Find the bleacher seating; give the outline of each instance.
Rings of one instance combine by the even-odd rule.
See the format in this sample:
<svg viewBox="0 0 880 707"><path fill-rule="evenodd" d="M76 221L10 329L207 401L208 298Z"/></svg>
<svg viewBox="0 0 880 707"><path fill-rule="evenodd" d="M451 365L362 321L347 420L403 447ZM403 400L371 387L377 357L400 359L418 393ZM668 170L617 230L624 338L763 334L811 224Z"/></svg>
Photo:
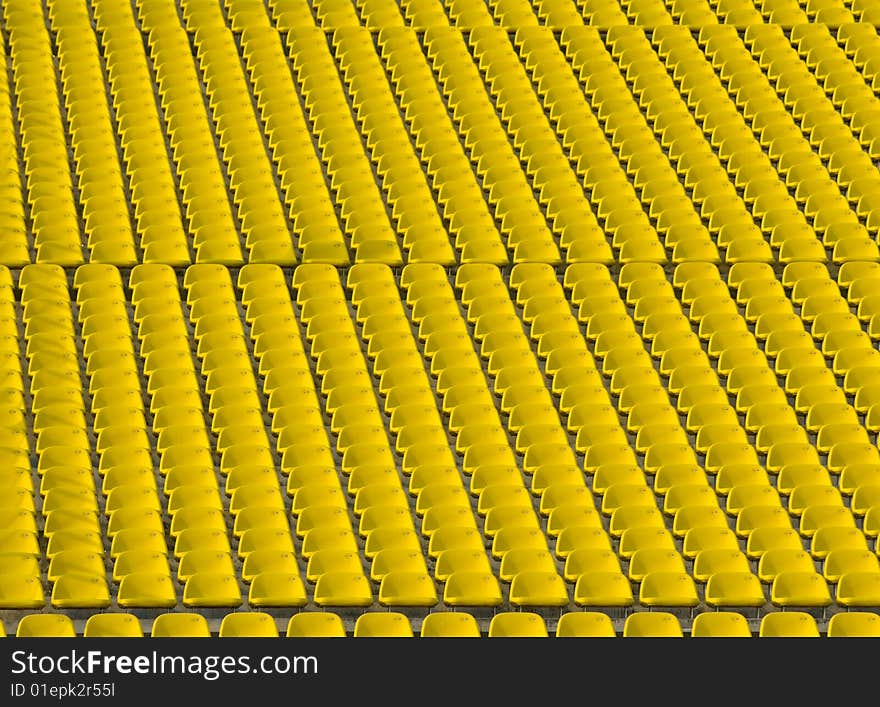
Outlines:
<svg viewBox="0 0 880 707"><path fill-rule="evenodd" d="M1 636L699 637L880 636L880 289L880 111L880 12L868 2L796 0L210 0L5 0L0 19L6 80L0 84L0 584Z"/></svg>

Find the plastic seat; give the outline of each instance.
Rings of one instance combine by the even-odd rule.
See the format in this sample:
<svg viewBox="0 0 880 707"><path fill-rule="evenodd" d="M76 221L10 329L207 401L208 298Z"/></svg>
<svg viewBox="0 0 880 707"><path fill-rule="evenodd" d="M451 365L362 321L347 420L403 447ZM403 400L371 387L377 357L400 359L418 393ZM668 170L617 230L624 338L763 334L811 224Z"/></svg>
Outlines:
<svg viewBox="0 0 880 707"><path fill-rule="evenodd" d="M639 597L640 603L645 606L696 606L699 602L695 585L691 577L684 573L678 572L656 571L646 575L640 584Z"/></svg>
<svg viewBox="0 0 880 707"><path fill-rule="evenodd" d="M53 586L51 601L53 607L64 609L79 608L107 608L110 604L110 594L106 581L103 577L73 574L66 574L59 577ZM40 599L39 606L42 606L42 592L40 592Z"/></svg>
<svg viewBox="0 0 880 707"><path fill-rule="evenodd" d="M818 638L820 634L814 618L805 612L789 611L785 612L775 612L764 615L760 625L759 636L763 638Z"/></svg>
<svg viewBox="0 0 880 707"><path fill-rule="evenodd" d="M159 614L152 622L151 637L168 637L185 638L210 637L210 631L205 617L201 614L189 613L174 613Z"/></svg>
<svg viewBox="0 0 880 707"><path fill-rule="evenodd" d="M759 579L749 572L723 571L709 577L706 587L706 602L711 606L725 607L762 606L767 603Z"/></svg>
<svg viewBox="0 0 880 707"><path fill-rule="evenodd" d="M880 564L874 554L866 550L850 549L843 549L830 551L825 559L825 563L823 567L823 576L830 582L837 582L845 575L853 572L880 573Z"/></svg>
<svg viewBox="0 0 880 707"><path fill-rule="evenodd" d="M86 621L83 636L87 638L118 638L122 637L139 638L144 636L139 620L134 615L106 613L93 615Z"/></svg>
<svg viewBox="0 0 880 707"><path fill-rule="evenodd" d="M800 533L806 537L811 537L818 529L834 527L853 527L855 523L852 513L844 507L839 505L811 505L803 510L800 525Z"/></svg>
<svg viewBox="0 0 880 707"><path fill-rule="evenodd" d="M54 637L76 637L73 621L65 614L30 614L21 618L16 629L16 637L27 638Z"/></svg>
<svg viewBox="0 0 880 707"><path fill-rule="evenodd" d="M436 612L427 615L423 620L420 631L420 636L424 638L453 637L462 638L467 637L480 638L479 626L472 615L462 612Z"/></svg>
<svg viewBox="0 0 880 707"><path fill-rule="evenodd" d="M821 528L813 535L810 548L810 554L817 559L824 559L833 550L863 550L867 548L867 533L861 532L858 528L848 527L828 527Z"/></svg>
<svg viewBox="0 0 880 707"><path fill-rule="evenodd" d="M433 581L427 573L423 571L398 571L390 572L384 576L381 582L379 592L379 603L386 606L432 606L437 603L437 596Z"/></svg>
<svg viewBox="0 0 880 707"><path fill-rule="evenodd" d="M696 616L693 621L690 634L694 638L748 638L752 636L747 620L742 614L731 612L705 612Z"/></svg>
<svg viewBox="0 0 880 707"><path fill-rule="evenodd" d="M576 582L574 593L574 602L581 606L627 607L632 605L634 600L630 581L618 570L617 572L588 572L581 575Z"/></svg>
<svg viewBox="0 0 880 707"><path fill-rule="evenodd" d="M819 607L831 605L832 600L827 584L822 576L814 572L803 572L793 571L779 573L773 581L771 592L771 602L778 606L814 606Z"/></svg>
<svg viewBox="0 0 880 707"><path fill-rule="evenodd" d="M527 638L548 637L546 625L540 615L528 612L503 612L495 615L490 622L488 633L488 637L511 638Z"/></svg>
<svg viewBox="0 0 880 707"><path fill-rule="evenodd" d="M208 607L236 607L242 604L242 598L235 575L208 572L192 574L186 581L183 594L183 602L185 606L197 608Z"/></svg>
<svg viewBox="0 0 880 707"><path fill-rule="evenodd" d="M839 580L836 593L836 600L839 605L846 607L876 607L880 598L880 572L874 571L853 571L842 575Z"/></svg>
<svg viewBox="0 0 880 707"><path fill-rule="evenodd" d="M501 591L497 581L492 574L481 572L473 572L464 571L453 573L447 580L444 588L443 603L450 606L499 606L502 602Z"/></svg>
<svg viewBox="0 0 880 707"><path fill-rule="evenodd" d="M341 619L337 614L328 612L300 612L292 616L288 623L286 637L298 637L302 638L313 637L318 638L345 637L346 633Z"/></svg>
<svg viewBox="0 0 880 707"><path fill-rule="evenodd" d="M121 579L117 597L117 602L120 607L174 607L177 603L177 597L170 577L167 573L144 571L128 574Z"/></svg>
<svg viewBox="0 0 880 707"><path fill-rule="evenodd" d="M46 577L51 581L55 581L65 574L74 573L81 575L103 577L105 576L104 557L100 554L87 551L67 550L56 553L50 561Z"/></svg>
<svg viewBox="0 0 880 707"><path fill-rule="evenodd" d="M673 614L665 612L640 612L629 615L624 623L623 638L682 638L683 634L679 622Z"/></svg>
<svg viewBox="0 0 880 707"><path fill-rule="evenodd" d="M556 539L555 552L560 559L566 559L577 550L582 550L586 552L595 551L611 552L610 539L602 528L583 526L572 526L561 531ZM539 540L544 541L539 536Z"/></svg>
<svg viewBox="0 0 880 707"><path fill-rule="evenodd" d="M525 571L514 575L510 590L510 601L513 606L564 606L569 604L569 596L562 578L554 572L536 571Z"/></svg>
<svg viewBox="0 0 880 707"><path fill-rule="evenodd" d="M674 549L658 548L642 548L635 551L630 557L629 572L630 579L634 581L641 581L652 572L685 572L684 562L681 557Z"/></svg>
<svg viewBox="0 0 880 707"><path fill-rule="evenodd" d="M880 616L874 613L864 612L847 612L834 614L828 622L827 637L832 638L859 637L880 637Z"/></svg>
<svg viewBox="0 0 880 707"><path fill-rule="evenodd" d="M255 607L295 607L304 606L308 600L303 582L297 573L278 571L280 572L264 572L254 576L248 594L248 605Z"/></svg>
<svg viewBox="0 0 880 707"><path fill-rule="evenodd" d="M262 612L243 612L225 615L222 620L219 631L219 637L224 638L277 638L279 634L275 621L270 615Z"/></svg>
<svg viewBox="0 0 880 707"><path fill-rule="evenodd" d="M556 637L561 638L587 637L596 638L602 637L613 638L617 636L610 617L606 614L598 612L569 612L561 616L557 624Z"/></svg>
<svg viewBox="0 0 880 707"><path fill-rule="evenodd" d="M355 623L354 638L386 638L390 637L403 638L410 638L414 636L409 620L405 615L395 612L385 613L366 613L359 616Z"/></svg>

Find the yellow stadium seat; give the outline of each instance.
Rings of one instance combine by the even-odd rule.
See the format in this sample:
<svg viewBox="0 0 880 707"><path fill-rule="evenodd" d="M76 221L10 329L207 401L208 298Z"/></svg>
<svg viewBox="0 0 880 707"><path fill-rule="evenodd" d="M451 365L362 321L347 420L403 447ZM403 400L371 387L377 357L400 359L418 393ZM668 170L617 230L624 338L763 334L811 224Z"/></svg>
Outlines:
<svg viewBox="0 0 880 707"><path fill-rule="evenodd" d="M814 617L804 612L791 611L787 612L774 612L766 614L761 621L759 636L763 638L786 637L797 637L801 638L812 637L819 638L819 632Z"/></svg>
<svg viewBox="0 0 880 707"><path fill-rule="evenodd" d="M492 575L484 572L474 572L463 571L453 573L447 580L444 588L443 603L450 606L499 606L502 602L501 591L497 581Z"/></svg>
<svg viewBox="0 0 880 707"><path fill-rule="evenodd" d="M91 575L66 574L59 577L52 589L51 603L54 607L63 609L78 608L107 608L110 604L110 595L106 580L102 577ZM38 605L42 607L42 592L40 592L40 601ZM23 583L26 588L28 583Z"/></svg>
<svg viewBox="0 0 880 707"><path fill-rule="evenodd" d="M559 1L361 0L181 2L92 3L85 9L53 1L33 12L22 2L4 3L10 101L0 101L0 231L0 444L1 608L14 612L62 611L15 618L20 635L74 634L73 616L89 635L138 634L148 613L154 636L209 635L220 617L220 636L277 635L285 609L288 636L492 635L681 636L690 610L694 637L766 635L818 635L817 611L828 611L828 635L873 635L880 574L874 539L880 534L880 372L876 173L880 145L871 92L880 86L875 8L865 0Z"/></svg>
<svg viewBox="0 0 880 707"><path fill-rule="evenodd" d="M742 614L720 611L718 612L707 612L699 614L693 619L690 635L695 638L710 638L714 637L737 638L750 638L752 635L747 620Z"/></svg>
<svg viewBox="0 0 880 707"><path fill-rule="evenodd" d="M160 614L153 621L150 636L155 637L176 637L181 638L210 637L210 631L206 619L201 614L191 613L175 613Z"/></svg>
<svg viewBox="0 0 880 707"><path fill-rule="evenodd" d="M308 602L304 585L298 573L269 571L255 575L251 583L248 594L248 605L255 607L281 607L302 606Z"/></svg>
<svg viewBox="0 0 880 707"><path fill-rule="evenodd" d="M854 570L841 576L838 583L836 593L836 600L839 605L847 607L868 607L876 605L880 591L880 573L873 571L862 571Z"/></svg>
<svg viewBox="0 0 880 707"><path fill-rule="evenodd" d="M139 620L134 615L106 613L93 615L86 621L83 636L87 638L115 638L122 637L139 638L144 636Z"/></svg>
<svg viewBox="0 0 880 707"><path fill-rule="evenodd" d="M880 617L873 613L865 612L847 612L834 614L828 622L827 637L874 637L880 634Z"/></svg>
<svg viewBox="0 0 880 707"><path fill-rule="evenodd" d="M320 576L315 586L314 597L315 603L320 606L369 606L373 600L372 592L366 578L362 573L342 572L330 572Z"/></svg>
<svg viewBox="0 0 880 707"><path fill-rule="evenodd" d="M279 635L275 620L268 614L260 612L243 612L224 615L220 625L219 637L234 638L248 637L265 638L272 637L277 638Z"/></svg>
<svg viewBox="0 0 880 707"><path fill-rule="evenodd" d="M405 615L395 612L386 612L384 613L367 613L360 615L355 623L354 636L364 638L388 637L409 638L413 637L413 631L409 621Z"/></svg>
<svg viewBox="0 0 880 707"><path fill-rule="evenodd" d="M606 614L595 612L569 612L561 616L557 624L555 636L559 638L580 637L617 637L611 618Z"/></svg>
<svg viewBox="0 0 880 707"><path fill-rule="evenodd" d="M73 621L65 614L29 614L21 618L16 629L16 636L26 638L53 637L76 637Z"/></svg>
<svg viewBox="0 0 880 707"><path fill-rule="evenodd" d="M461 612L436 612L427 615L423 620L420 631L420 636L432 638L441 637L471 637L480 638L479 626L472 615Z"/></svg>
<svg viewBox="0 0 880 707"><path fill-rule="evenodd" d="M637 612L629 615L624 623L623 638L644 638L648 637L669 638L682 637L683 633L679 622L672 613L661 612Z"/></svg>
<svg viewBox="0 0 880 707"><path fill-rule="evenodd" d="M229 574L206 572L192 574L186 581L183 593L183 605L190 607L236 607L243 603L236 576Z"/></svg>
<svg viewBox="0 0 880 707"><path fill-rule="evenodd" d="M177 603L177 599L171 579L167 573L143 571L139 571L123 576L120 582L117 598L117 602L120 607L174 607Z"/></svg>
<svg viewBox="0 0 880 707"><path fill-rule="evenodd" d="M778 606L828 606L832 601L827 584L822 576L814 572L804 572L793 571L780 573L774 578L771 590L771 602Z"/></svg>
<svg viewBox="0 0 880 707"><path fill-rule="evenodd" d="M633 605L634 600L631 582L619 570L617 572L590 572L582 574L577 580L574 591L574 603L581 606L616 607L628 607Z"/></svg>
<svg viewBox="0 0 880 707"><path fill-rule="evenodd" d="M543 619L538 614L527 612L502 612L495 615L490 622L488 633L488 637L521 638L548 637L547 629Z"/></svg>
<svg viewBox="0 0 880 707"><path fill-rule="evenodd" d="M286 637L345 637L346 633L341 619L338 615L328 612L300 612L292 616L288 623Z"/></svg>

